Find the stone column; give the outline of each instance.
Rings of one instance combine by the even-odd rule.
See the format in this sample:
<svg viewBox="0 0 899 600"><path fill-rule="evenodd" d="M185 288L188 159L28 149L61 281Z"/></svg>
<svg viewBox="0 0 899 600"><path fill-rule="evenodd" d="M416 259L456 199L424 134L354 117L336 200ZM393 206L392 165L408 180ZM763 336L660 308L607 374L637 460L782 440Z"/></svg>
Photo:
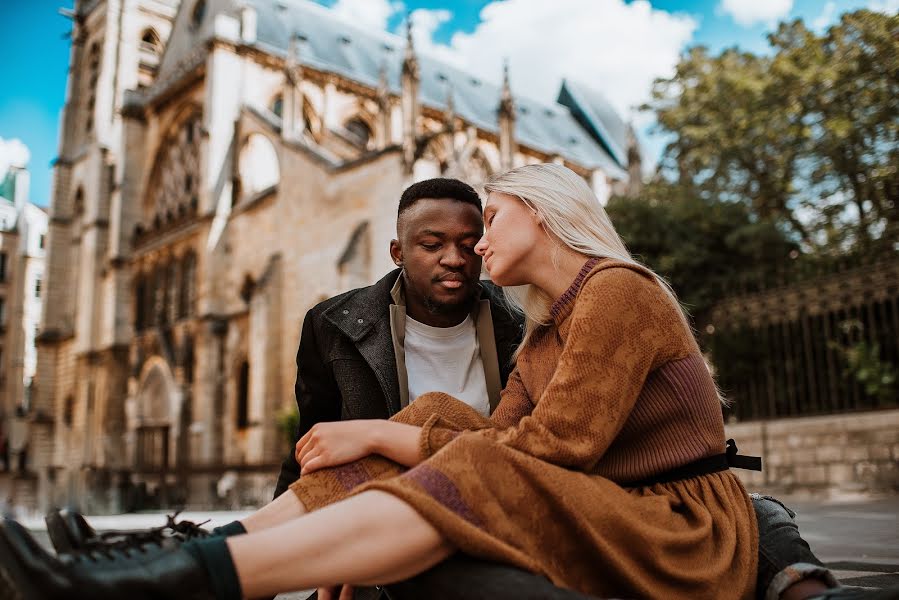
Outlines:
<svg viewBox="0 0 899 600"><path fill-rule="evenodd" d="M509 81L509 75L508 62L504 66L501 96L498 109L500 159L502 171L513 168L514 155L516 151L515 132L515 109Z"/></svg>

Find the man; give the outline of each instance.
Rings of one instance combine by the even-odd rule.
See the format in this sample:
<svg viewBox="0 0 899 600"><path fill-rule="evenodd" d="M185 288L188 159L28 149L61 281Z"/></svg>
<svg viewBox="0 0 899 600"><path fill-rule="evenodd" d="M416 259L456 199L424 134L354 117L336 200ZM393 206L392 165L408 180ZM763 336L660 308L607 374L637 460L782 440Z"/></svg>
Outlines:
<svg viewBox="0 0 899 600"><path fill-rule="evenodd" d="M472 251L483 230L480 198L469 185L454 179L432 179L412 184L402 195L398 208L397 239L391 242L390 255L399 268L369 287L353 290L316 305L305 316L297 358L296 396L300 417L297 440L318 422L367 418L389 418L424 391L447 391L485 413L493 410L512 367L511 358L522 331L522 322L505 307L500 291L488 282L478 282L482 261ZM572 599L584 596L552 586L547 579L502 565L490 564L458 556L407 582L388 586L387 593L394 600L410 598L523 598ZM819 580L836 584L799 535L787 509L774 499L754 497L763 545L770 539L772 547L760 554L760 586L766 589L773 580L774 596L802 598L825 587ZM300 474L293 451L284 461L275 492L277 498ZM356 598L376 597L372 590L359 591Z"/></svg>
<svg viewBox="0 0 899 600"><path fill-rule="evenodd" d="M495 408L512 367L511 358L522 332L522 322L505 307L499 290L489 283L479 281L481 261L473 250L483 231L480 200L474 189L458 180L436 179L416 183L404 192L399 205L396 240L391 241L390 255L400 269L393 271L372 286L350 291L319 304L306 313L298 352L296 396L301 417L297 440L316 423L341 419L389 418L421 393L436 389L447 390L485 414ZM293 452L283 464L274 496L280 495L300 474Z"/></svg>

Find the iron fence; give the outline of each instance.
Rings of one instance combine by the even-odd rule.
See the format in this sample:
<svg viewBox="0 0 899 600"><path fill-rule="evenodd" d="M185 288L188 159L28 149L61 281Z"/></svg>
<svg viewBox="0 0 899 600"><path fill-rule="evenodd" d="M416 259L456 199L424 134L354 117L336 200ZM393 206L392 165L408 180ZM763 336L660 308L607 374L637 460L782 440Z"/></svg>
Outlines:
<svg viewBox="0 0 899 600"><path fill-rule="evenodd" d="M736 295L721 301L710 312L710 318L701 329L705 345L709 349L719 384L731 404L725 413L739 421L828 414L893 407L899 399L899 258L894 255L876 262L840 268L812 277L804 276L791 283L765 286L764 290Z"/></svg>

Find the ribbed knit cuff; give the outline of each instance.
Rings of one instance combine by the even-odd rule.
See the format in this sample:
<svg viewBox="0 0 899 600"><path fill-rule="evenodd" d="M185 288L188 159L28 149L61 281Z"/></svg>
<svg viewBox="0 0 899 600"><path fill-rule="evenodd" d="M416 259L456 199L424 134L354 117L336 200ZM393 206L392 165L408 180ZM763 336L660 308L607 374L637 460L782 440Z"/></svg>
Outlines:
<svg viewBox="0 0 899 600"><path fill-rule="evenodd" d="M422 459L427 459L456 438L461 432L457 430L444 427L441 423L442 417L437 414L432 414L421 428L419 443L419 452Z"/></svg>

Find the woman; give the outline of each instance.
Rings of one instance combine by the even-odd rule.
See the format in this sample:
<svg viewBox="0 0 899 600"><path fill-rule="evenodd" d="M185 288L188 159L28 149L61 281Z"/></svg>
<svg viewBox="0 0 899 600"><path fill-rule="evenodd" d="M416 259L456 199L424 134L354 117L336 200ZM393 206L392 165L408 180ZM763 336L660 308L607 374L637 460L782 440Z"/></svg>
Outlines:
<svg viewBox="0 0 899 600"><path fill-rule="evenodd" d="M757 534L750 499L723 459L724 435L718 395L682 311L667 284L632 259L585 181L559 164L527 165L496 177L486 185L485 234L475 248L495 283L504 286L526 315L526 329L516 366L494 415L488 419L444 393L426 393L389 421L319 424L296 445L304 476L284 495L242 522L248 534L194 541L150 558L119 557L117 565L56 565L71 590L103 589L108 598L139 593L151 584L156 594L177 591L184 597L251 598L302 588L382 584L411 577L458 551L544 574L558 585L598 596L669 598L750 598L754 592ZM15 577L17 589L57 593L38 573L9 523L0 542L0 588ZM12 560L20 569L3 567Z"/></svg>

